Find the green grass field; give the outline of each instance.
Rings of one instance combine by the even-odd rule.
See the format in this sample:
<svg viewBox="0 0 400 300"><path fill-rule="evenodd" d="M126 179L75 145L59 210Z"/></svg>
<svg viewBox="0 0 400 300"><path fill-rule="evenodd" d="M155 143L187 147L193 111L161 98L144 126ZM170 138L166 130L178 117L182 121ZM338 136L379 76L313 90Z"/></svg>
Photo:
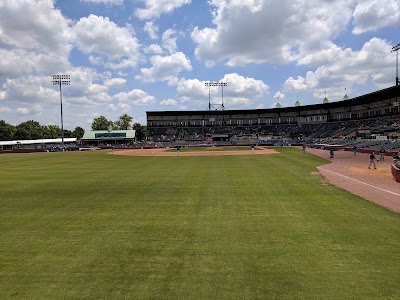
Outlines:
<svg viewBox="0 0 400 300"><path fill-rule="evenodd" d="M324 183L314 167L326 161L296 149L279 148L280 154L272 155L201 157L131 157L108 155L104 152L43 153L0 156L0 299L400 299L400 216L351 194Z"/></svg>

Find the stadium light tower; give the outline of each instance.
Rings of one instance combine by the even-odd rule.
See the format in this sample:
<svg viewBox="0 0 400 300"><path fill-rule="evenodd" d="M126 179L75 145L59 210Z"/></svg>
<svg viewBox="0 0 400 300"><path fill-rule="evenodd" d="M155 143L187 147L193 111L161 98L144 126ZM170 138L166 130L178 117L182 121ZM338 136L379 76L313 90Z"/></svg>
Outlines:
<svg viewBox="0 0 400 300"><path fill-rule="evenodd" d="M397 51L396 52L396 86L400 85L399 77L398 72L398 50L400 50L400 43L392 47L392 51L391 52Z"/></svg>
<svg viewBox="0 0 400 300"><path fill-rule="evenodd" d="M205 82L205 86L208 86L209 90L209 104L208 109L210 112L212 108L215 110L222 110L226 109L224 108L223 95L224 97L223 90L224 86L227 86L227 83L223 82ZM210 92L211 86L221 86L222 88L222 101L221 105L217 104L211 104L211 99Z"/></svg>
<svg viewBox="0 0 400 300"><path fill-rule="evenodd" d="M53 84L54 85L59 85L60 97L61 118L61 128L62 144L62 148L64 152L64 139L63 120L63 115L62 96L62 85L70 85L70 75L52 75L53 80L51 81Z"/></svg>

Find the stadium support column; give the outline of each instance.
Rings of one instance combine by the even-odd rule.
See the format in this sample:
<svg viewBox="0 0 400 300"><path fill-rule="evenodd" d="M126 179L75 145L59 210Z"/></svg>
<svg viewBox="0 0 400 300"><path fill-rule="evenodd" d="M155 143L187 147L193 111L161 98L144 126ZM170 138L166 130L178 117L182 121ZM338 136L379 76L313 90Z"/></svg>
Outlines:
<svg viewBox="0 0 400 300"><path fill-rule="evenodd" d="M398 72L398 51L400 48L400 43L398 44L393 47L392 46L392 51L390 52L396 52L396 86L400 85L399 77Z"/></svg>
<svg viewBox="0 0 400 300"><path fill-rule="evenodd" d="M65 150L64 139L63 120L63 115L62 96L62 85L70 85L70 75L52 75L53 79L52 81L53 85L59 85L60 96L60 100L61 120L61 131L62 143L62 147L63 151Z"/></svg>

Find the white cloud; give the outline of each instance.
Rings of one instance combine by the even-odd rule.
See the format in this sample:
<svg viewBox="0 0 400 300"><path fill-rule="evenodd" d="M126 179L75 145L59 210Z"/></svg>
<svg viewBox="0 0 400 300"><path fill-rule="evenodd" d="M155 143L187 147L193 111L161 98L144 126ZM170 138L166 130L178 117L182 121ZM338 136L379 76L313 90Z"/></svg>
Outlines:
<svg viewBox="0 0 400 300"><path fill-rule="evenodd" d="M107 60L106 67L117 69L129 67L135 67L139 59L139 43L136 37L134 36L130 27L120 27L108 18L99 16L91 15L89 17L81 18L73 28L72 31L74 38L74 40L79 49L88 54L102 55ZM91 61L96 63L101 60L97 57L92 57Z"/></svg>
<svg viewBox="0 0 400 300"><path fill-rule="evenodd" d="M11 112L12 111L9 107L1 106L0 107L0 112L7 113Z"/></svg>
<svg viewBox="0 0 400 300"><path fill-rule="evenodd" d="M6 95L5 91L1 91L0 89L0 100L1 100L5 99Z"/></svg>
<svg viewBox="0 0 400 300"><path fill-rule="evenodd" d="M307 85L305 81L305 78L301 76L298 76L297 79L292 78L294 77L289 77L284 84L284 89L287 90L293 90L302 91L307 90Z"/></svg>
<svg viewBox="0 0 400 300"><path fill-rule="evenodd" d="M16 110L16 111L18 114L22 114L25 115L30 114L31 111L27 108L25 107L18 107Z"/></svg>
<svg viewBox="0 0 400 300"><path fill-rule="evenodd" d="M248 99L251 102L266 95L269 89L268 85L266 85L263 81L254 79L255 78L244 77L236 73L232 73L230 74L226 74L222 80L222 82L226 82L228 85L224 90L224 96L230 97L233 99L237 98L242 100L238 100L235 102L240 102L244 99Z"/></svg>
<svg viewBox="0 0 400 300"><path fill-rule="evenodd" d="M151 39L157 39L158 37L158 33L157 35L158 30L158 26L154 25L155 24L151 21L147 21L144 27L144 29L148 34Z"/></svg>
<svg viewBox="0 0 400 300"><path fill-rule="evenodd" d="M54 8L53 0L29 1L14 0L16 1L1 1L0 18L0 43L23 49L40 49L44 52L57 52L61 55L68 55L70 48L67 42L69 37L69 31L68 26L70 21L63 17L60 11Z"/></svg>
<svg viewBox="0 0 400 300"><path fill-rule="evenodd" d="M178 52L168 56L154 56L151 58L152 68L142 68L140 71L141 75L136 76L137 79L141 79L148 82L163 81L168 81L168 85L175 85L178 81L178 74L183 71L189 71L193 69L190 62L182 52Z"/></svg>
<svg viewBox="0 0 400 300"><path fill-rule="evenodd" d="M135 10L135 16L142 20L160 17L161 14L170 13L177 8L187 4L191 3L191 0L139 0L145 4L145 8L139 8Z"/></svg>
<svg viewBox="0 0 400 300"><path fill-rule="evenodd" d="M280 91L278 91L274 96L274 98L278 100L278 101L283 99L285 98L285 94L284 94Z"/></svg>
<svg viewBox="0 0 400 300"><path fill-rule="evenodd" d="M123 78L112 78L104 81L104 83L107 87L114 88L118 88L124 86L126 84L127 80Z"/></svg>
<svg viewBox="0 0 400 300"><path fill-rule="evenodd" d="M54 53L47 53L32 51L27 51L23 49L14 49L12 50L0 49L0 78L8 78L22 75L34 72L45 72L49 73L64 70L69 67L68 57L60 56Z"/></svg>
<svg viewBox="0 0 400 300"><path fill-rule="evenodd" d="M52 72L69 67L68 57L72 46L68 43L70 35L69 25L70 21L62 16L61 12L53 7L53 1L49 0L35 1L0 1L0 78L7 78L27 74L33 72Z"/></svg>
<svg viewBox="0 0 400 300"><path fill-rule="evenodd" d="M84 2L100 3L108 5L121 5L123 4L123 0L80 0Z"/></svg>
<svg viewBox="0 0 400 300"><path fill-rule="evenodd" d="M355 8L353 13L354 23L353 34L359 34L370 31L375 31L379 29L384 27L391 26L400 25L400 2L397 0L364 0L357 4Z"/></svg>
<svg viewBox="0 0 400 300"><path fill-rule="evenodd" d="M165 99L161 101L160 100L160 105L167 106L175 106L177 105L177 101L173 99Z"/></svg>
<svg viewBox="0 0 400 300"><path fill-rule="evenodd" d="M119 109L123 111L129 111L131 108L132 107L128 104L124 103L118 103L118 109Z"/></svg>
<svg viewBox="0 0 400 300"><path fill-rule="evenodd" d="M178 82L177 87L177 93L178 97L182 102L193 101L208 101L208 88L205 87L205 85L204 81L201 81L197 79L182 79Z"/></svg>
<svg viewBox="0 0 400 300"><path fill-rule="evenodd" d="M308 71L305 77L299 76L295 80L292 76L287 79L284 85L285 90L293 90L302 91L307 90L312 91L315 97L321 98L325 91L332 97L341 99L344 95L344 87L349 93L355 84L362 85L372 81L378 88L382 88L390 86L393 80L391 74L395 61L395 56L390 53L391 46L386 41L377 38L373 38L363 45L361 51L354 51L350 49L344 49L336 55L333 61L328 64L320 66L314 71Z"/></svg>
<svg viewBox="0 0 400 300"><path fill-rule="evenodd" d="M175 30L171 29L168 29L163 33L162 38L162 47L166 50L171 54L177 51L177 39Z"/></svg>
<svg viewBox="0 0 400 300"><path fill-rule="evenodd" d="M152 44L146 48L145 51L145 52L154 54L159 55L164 53L164 52L160 45L156 44Z"/></svg>
<svg viewBox="0 0 400 300"><path fill-rule="evenodd" d="M250 105L257 99L263 98L270 88L265 83L260 80L257 80L253 78L244 77L236 73L230 73L232 74L227 74L219 81L227 83L227 85L224 89L224 103L225 107L233 107L243 105ZM206 102L209 98L209 89L205 86L205 82L195 79L183 79L179 81L177 88L178 96L181 102L196 101ZM211 87L210 93L211 97L211 102L216 103L222 103L222 95L221 91L222 87Z"/></svg>
<svg viewBox="0 0 400 300"><path fill-rule="evenodd" d="M135 89L129 92L122 92L115 95L112 97L123 103L130 104L130 105L137 104L149 104L154 102L155 100L154 96L149 95L148 93L142 90L138 89Z"/></svg>
<svg viewBox="0 0 400 300"><path fill-rule="evenodd" d="M304 56L319 50L321 42L330 40L338 35L346 26L351 18L352 9L349 4L350 0L326 1L322 0L308 1L292 1L288 0L274 1L248 0L238 1L213 0L209 2L214 7L213 16L214 27L207 27L202 29L195 27L191 34L193 41L198 44L195 50L196 57L203 61L210 66L221 61L226 61L227 65L232 66L243 65L251 63L285 63L296 60ZM333 13L340 10L340 14Z"/></svg>

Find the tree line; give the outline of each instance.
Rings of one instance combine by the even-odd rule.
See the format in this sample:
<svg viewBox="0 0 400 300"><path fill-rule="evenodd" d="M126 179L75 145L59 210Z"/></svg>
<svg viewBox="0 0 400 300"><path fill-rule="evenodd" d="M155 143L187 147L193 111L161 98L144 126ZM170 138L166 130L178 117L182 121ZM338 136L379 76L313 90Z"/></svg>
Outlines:
<svg viewBox="0 0 400 300"><path fill-rule="evenodd" d="M5 120L0 120L0 141L19 140L50 139L61 138L61 128L57 125L41 125L39 122L32 120L27 121L15 126L4 121ZM91 126L92 130L108 130L110 127L114 130L129 130L131 129L136 130L136 136L137 140L145 140L146 136L146 126L143 126L138 123L131 124L133 118L125 113L115 122L108 120L103 116L94 119ZM78 126L72 131L64 129L64 138L75 138L80 139L83 137L85 130Z"/></svg>
<svg viewBox="0 0 400 300"><path fill-rule="evenodd" d="M4 141L13 140L23 140L46 139L53 139L61 137L61 128L57 125L41 125L39 122L32 120L27 121L15 126L7 123L4 120L0 120L0 140ZM82 127L77 127L72 131L64 129L64 137L69 138L74 138L80 139L83 135L85 131Z"/></svg>

